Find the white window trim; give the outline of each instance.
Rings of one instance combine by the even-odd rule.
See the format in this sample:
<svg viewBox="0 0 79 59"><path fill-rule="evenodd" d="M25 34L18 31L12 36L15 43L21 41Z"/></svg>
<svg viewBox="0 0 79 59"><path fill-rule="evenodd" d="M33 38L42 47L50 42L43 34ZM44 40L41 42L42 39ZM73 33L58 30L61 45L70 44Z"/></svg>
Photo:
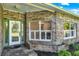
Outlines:
<svg viewBox="0 0 79 59"><path fill-rule="evenodd" d="M76 37L76 28L74 28L74 30L64 30L64 40L69 39L77 38ZM66 31L70 31L69 33L70 35L69 37L65 37L65 33ZM71 36L71 32L72 31L74 31L74 36ZM71 26L71 24L74 24L72 23L70 23L70 28Z"/></svg>
<svg viewBox="0 0 79 59"><path fill-rule="evenodd" d="M30 29L30 25L32 21L30 22L29 23L29 40L40 41L51 41L52 39L52 34L51 30L41 30L41 25L42 21L39 21L39 30L32 30ZM37 40L35 36L34 39L31 38L31 32L34 32L35 34L33 35L36 36L36 33L35 32L39 32L39 40L38 38ZM46 39L46 33L49 32L51 33L51 39ZM45 32L45 39L41 39L41 32ZM34 21L33 20L33 22L34 22Z"/></svg>

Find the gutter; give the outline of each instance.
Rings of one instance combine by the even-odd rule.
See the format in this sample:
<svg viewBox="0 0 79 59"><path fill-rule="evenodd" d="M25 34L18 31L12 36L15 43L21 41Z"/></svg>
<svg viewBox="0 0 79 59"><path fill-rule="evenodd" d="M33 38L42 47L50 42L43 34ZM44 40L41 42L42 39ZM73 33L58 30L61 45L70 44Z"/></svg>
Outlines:
<svg viewBox="0 0 79 59"><path fill-rule="evenodd" d="M49 4L45 4L47 5L57 9L58 10L59 10L68 14L79 18L79 15L77 15L71 12L65 10L56 6L52 4L48 3Z"/></svg>

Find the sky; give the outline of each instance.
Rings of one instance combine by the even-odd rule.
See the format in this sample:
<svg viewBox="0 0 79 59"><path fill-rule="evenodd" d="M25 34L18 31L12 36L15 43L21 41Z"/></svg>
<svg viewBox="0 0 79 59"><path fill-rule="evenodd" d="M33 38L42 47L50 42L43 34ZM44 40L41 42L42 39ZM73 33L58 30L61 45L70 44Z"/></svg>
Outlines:
<svg viewBox="0 0 79 59"><path fill-rule="evenodd" d="M71 12L76 14L79 15L79 3L51 3L59 7L68 11L72 11Z"/></svg>

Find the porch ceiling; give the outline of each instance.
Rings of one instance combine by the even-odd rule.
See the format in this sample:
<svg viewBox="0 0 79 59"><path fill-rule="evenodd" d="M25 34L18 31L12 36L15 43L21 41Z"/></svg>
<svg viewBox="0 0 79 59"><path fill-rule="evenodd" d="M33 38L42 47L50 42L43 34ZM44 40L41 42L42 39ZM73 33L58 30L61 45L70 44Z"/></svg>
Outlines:
<svg viewBox="0 0 79 59"><path fill-rule="evenodd" d="M23 3L4 3L2 4L4 9L15 11L23 13L26 12L30 12L39 11L46 10L46 9L41 7L37 7L31 4L25 3L27 4Z"/></svg>

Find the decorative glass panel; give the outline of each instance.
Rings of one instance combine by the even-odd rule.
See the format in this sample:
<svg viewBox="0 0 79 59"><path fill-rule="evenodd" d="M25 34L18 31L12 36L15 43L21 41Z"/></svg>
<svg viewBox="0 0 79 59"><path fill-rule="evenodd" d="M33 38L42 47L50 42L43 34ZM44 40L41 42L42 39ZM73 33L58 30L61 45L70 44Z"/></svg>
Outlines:
<svg viewBox="0 0 79 59"><path fill-rule="evenodd" d="M18 33L19 29L18 27L19 27L18 23L14 22L16 23L13 23L12 30L13 33Z"/></svg>

